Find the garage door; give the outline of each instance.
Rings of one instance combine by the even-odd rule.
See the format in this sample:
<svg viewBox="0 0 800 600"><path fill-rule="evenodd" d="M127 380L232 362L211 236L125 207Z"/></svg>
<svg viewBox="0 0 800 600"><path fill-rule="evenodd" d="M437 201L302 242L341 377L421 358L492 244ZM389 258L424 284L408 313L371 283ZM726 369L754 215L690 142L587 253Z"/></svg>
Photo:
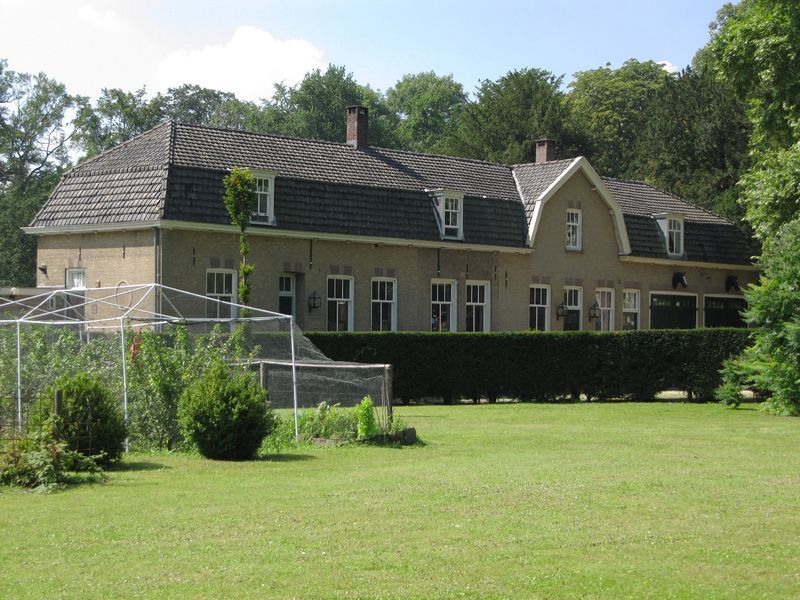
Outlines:
<svg viewBox="0 0 800 600"><path fill-rule="evenodd" d="M695 328L697 323L697 296L689 296L665 294L653 294L651 298L650 313L650 329L665 329L669 328L684 329Z"/></svg>
<svg viewBox="0 0 800 600"><path fill-rule="evenodd" d="M704 302L704 321L705 327L746 327L746 323L741 316L741 311L746 308L746 302L741 298L727 298L705 297Z"/></svg>

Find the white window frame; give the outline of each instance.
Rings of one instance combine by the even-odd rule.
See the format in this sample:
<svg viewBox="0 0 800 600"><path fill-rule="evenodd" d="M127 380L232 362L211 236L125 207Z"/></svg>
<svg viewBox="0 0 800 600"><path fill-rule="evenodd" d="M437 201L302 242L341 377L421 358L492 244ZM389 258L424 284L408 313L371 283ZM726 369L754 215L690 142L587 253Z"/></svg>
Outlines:
<svg viewBox="0 0 800 600"><path fill-rule="evenodd" d="M65 272L65 289L80 290L85 290L87 287L87 270L84 268L67 268ZM75 275L82 274L82 285L74 285Z"/></svg>
<svg viewBox="0 0 800 600"><path fill-rule="evenodd" d="M568 208L566 212L566 240L565 242L567 250L576 250L578 251L582 249L582 209ZM571 221L571 217L575 217L575 219Z"/></svg>
<svg viewBox="0 0 800 600"><path fill-rule="evenodd" d="M278 312L280 312L280 298L291 298L291 316L296 316L296 278L294 273L284 272L279 274L278 297L279 295ZM281 289L281 281L284 279L288 279L290 283L290 290L288 291Z"/></svg>
<svg viewBox="0 0 800 600"><path fill-rule="evenodd" d="M595 289L595 300L599 306L598 325L600 331L615 331L615 292L614 288L601 287ZM606 307L601 301L602 295L610 293L610 306ZM607 322L607 327L605 326Z"/></svg>
<svg viewBox="0 0 800 600"><path fill-rule="evenodd" d="M371 301L370 308L370 315L372 331L397 331L397 278L376 277L371 279L370 286ZM376 303L381 305L390 304L390 308L391 324L390 329L386 330L382 329L375 329L374 316L373 311ZM392 296L391 300L375 298L375 283L379 284L379 295L380 293L380 283L390 283L392 286Z"/></svg>
<svg viewBox="0 0 800 600"><path fill-rule="evenodd" d="M699 328L699 315L700 311L699 296L697 293L680 292L672 291L668 291L650 290L648 298L648 328L651 329L652 315L652 297L655 295L694 296L696 301L695 304L696 309L695 312L695 329Z"/></svg>
<svg viewBox="0 0 800 600"><path fill-rule="evenodd" d="M433 329L433 306L439 304L449 304L449 327L448 331L453 332L457 331L457 325L458 321L457 312L457 280L447 279L431 279L431 322L431 330L435 332L442 332L441 326L437 329ZM433 301L433 286L442 284L450 286L450 303Z"/></svg>
<svg viewBox="0 0 800 600"><path fill-rule="evenodd" d="M622 307L623 314L622 325L622 329L625 330L625 314L636 314L636 325L635 330L641 329L641 293L639 289L627 288L623 288ZM632 308L626 305L626 297L634 297L636 306Z"/></svg>
<svg viewBox="0 0 800 600"><path fill-rule="evenodd" d="M205 297L212 299L230 303L233 305L237 303L238 297L238 290L237 271L233 269L215 268L210 268L205 270ZM231 275L231 293L208 292L208 274L216 274ZM235 320L237 316L237 306L231 306L231 312L230 317L231 321ZM218 308L216 311L217 318L220 318ZM214 304L218 307L220 305Z"/></svg>
<svg viewBox="0 0 800 600"><path fill-rule="evenodd" d="M682 217L674 216L668 216L666 221L667 225L667 252L669 256L683 256L684 252L684 222ZM670 250L671 246L674 249Z"/></svg>
<svg viewBox="0 0 800 600"><path fill-rule="evenodd" d="M574 310L578 310L578 322L579 326L578 331L583 331L583 286L564 286L563 291L563 300L565 311ZM569 291L577 291L577 303L573 305L567 304L568 294ZM563 318L566 324L566 314Z"/></svg>
<svg viewBox="0 0 800 600"><path fill-rule="evenodd" d="M463 193L453 190L433 190L433 196L437 209L439 221L441 229L440 231L442 239L455 239L459 240L463 239L464 199ZM454 209L449 207L453 202L457 207ZM455 215L455 224L452 222Z"/></svg>
<svg viewBox="0 0 800 600"><path fill-rule="evenodd" d="M275 172L259 171L253 171L253 175L256 182L256 208L252 215L252 221L255 223L271 225L275 223L274 202L275 176Z"/></svg>
<svg viewBox="0 0 800 600"><path fill-rule="evenodd" d="M529 288L529 330L550 331L550 312L551 290L550 285L536 284L531 284ZM530 310L535 308L537 309L544 308L544 329L533 328L530 319ZM546 295L546 300L545 304L533 304L531 301L531 292L534 290L543 290Z"/></svg>
<svg viewBox="0 0 800 600"><path fill-rule="evenodd" d="M343 303L347 303L347 327L345 331L354 331L354 277L341 275L328 275L326 282L326 331L344 331L338 328L338 319L336 329L330 329L329 314L330 303L335 301L338 305ZM330 282L336 280L349 281L349 297L331 297L329 293L330 291ZM338 314L338 306L337 308L337 316Z"/></svg>
<svg viewBox="0 0 800 600"><path fill-rule="evenodd" d="M487 332L491 331L491 286L489 281L483 280L467 280L465 286L465 317L468 317L470 306L475 307L483 306L483 328L479 332ZM484 302L475 301L470 299L470 287L483 288ZM465 331L474 331L469 328L469 322L465 327Z"/></svg>

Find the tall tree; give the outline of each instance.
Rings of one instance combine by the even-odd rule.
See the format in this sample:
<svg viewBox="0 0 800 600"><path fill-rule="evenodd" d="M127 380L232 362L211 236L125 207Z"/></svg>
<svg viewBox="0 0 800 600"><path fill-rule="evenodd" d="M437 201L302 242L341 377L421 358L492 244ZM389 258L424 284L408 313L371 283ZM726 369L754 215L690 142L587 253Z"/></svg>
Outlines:
<svg viewBox="0 0 800 600"><path fill-rule="evenodd" d="M800 237L800 74L797 69L800 59L800 4L793 0L745 0L736 6L726 6L720 14L706 56L721 78L733 85L748 106L748 116L753 126L753 135L750 141L752 167L742 178L742 196L747 218L763 244L761 263L765 276L761 283L748 291L747 298L751 306L750 315L758 327L754 335L754 344L738 363L738 374L749 384L757 384L772 394L769 404L774 412L800 415L800 396L797 383L800 379L800 314L797 309L800 304L798 252ZM725 373L729 381L732 373Z"/></svg>
<svg viewBox="0 0 800 600"><path fill-rule="evenodd" d="M634 161L637 142L648 122L651 103L670 76L660 65L652 61L640 62L631 58L616 70L608 66L576 73L568 95L571 128L585 135L582 151L602 174L617 177L628 176L630 167Z"/></svg>
<svg viewBox="0 0 800 600"><path fill-rule="evenodd" d="M397 130L399 144L406 149L423 152L437 152L441 142L445 137L454 133L460 115L467 103L467 98L462 85L454 80L452 75L438 76L432 71L405 75L391 88L386 91L386 106L400 118Z"/></svg>
<svg viewBox="0 0 800 600"><path fill-rule="evenodd" d="M0 281L8 285L33 285L35 280L35 240L23 233L20 228L28 224L47 198L64 169L69 165L69 147L74 131L66 115L77 108L79 99L68 94L64 86L41 73L34 75L13 72L7 69L5 61L0 61L0 167L0 270Z"/></svg>
<svg viewBox="0 0 800 600"><path fill-rule="evenodd" d="M561 149L569 153L570 142L565 123L566 114L561 87L562 79L547 71L536 69L513 70L496 81L483 81L477 91L477 100L467 105L461 113L456 129L441 142L441 150L449 154L510 164L532 161L535 153L535 140L546 137L556 139Z"/></svg>
<svg viewBox="0 0 800 600"><path fill-rule="evenodd" d="M699 72L689 68L677 76L666 79L663 88L657 90L649 106L647 121L638 139L630 141L635 150L628 174L648 182L738 222L742 220L743 210L737 201L738 195L737 182L748 163L747 148L750 126L744 114L744 105L735 95L730 85L717 80L706 70Z"/></svg>
<svg viewBox="0 0 800 600"><path fill-rule="evenodd" d="M86 104L80 112L77 123L80 133L79 140L85 152L85 158L90 158L152 128L164 118L162 106L164 100L158 97L154 101L147 100L145 87L130 93L117 88L108 89L104 88L94 107Z"/></svg>

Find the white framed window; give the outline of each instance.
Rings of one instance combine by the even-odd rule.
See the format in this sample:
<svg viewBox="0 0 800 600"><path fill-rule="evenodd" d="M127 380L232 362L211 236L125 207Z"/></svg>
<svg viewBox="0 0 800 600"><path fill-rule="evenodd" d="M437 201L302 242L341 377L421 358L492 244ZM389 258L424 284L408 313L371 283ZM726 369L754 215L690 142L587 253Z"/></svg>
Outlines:
<svg viewBox="0 0 800 600"><path fill-rule="evenodd" d="M471 332L486 332L490 331L490 283L487 281L467 281L465 290L466 302L466 331Z"/></svg>
<svg viewBox="0 0 800 600"><path fill-rule="evenodd" d="M550 291L549 286L541 285L531 285L529 293L529 326L530 330L546 331L550 329L550 313L549 309Z"/></svg>
<svg viewBox="0 0 800 600"><path fill-rule="evenodd" d="M274 190L275 174L271 173L258 172L254 172L255 184L256 208L252 216L253 222L273 224L275 222L274 207Z"/></svg>
<svg viewBox="0 0 800 600"><path fill-rule="evenodd" d="M296 305L295 294L295 275L292 273L283 273L279 275L279 297L278 312L287 315L295 316Z"/></svg>
<svg viewBox="0 0 800 600"><path fill-rule="evenodd" d="M442 238L449 239L463 239L463 194L459 192L451 190L436 190L432 192L435 205L436 205L440 222Z"/></svg>
<svg viewBox="0 0 800 600"><path fill-rule="evenodd" d="M578 331L582 329L582 299L583 291L582 287L576 286L565 286L563 299L564 309L564 331Z"/></svg>
<svg viewBox="0 0 800 600"><path fill-rule="evenodd" d="M603 331L613 331L615 315L614 306L614 288L597 288L595 292L595 299L598 305L599 311L597 326L598 330Z"/></svg>
<svg viewBox="0 0 800 600"><path fill-rule="evenodd" d="M353 277L349 276L328 276L327 285L327 331L353 331Z"/></svg>
<svg viewBox="0 0 800 600"><path fill-rule="evenodd" d="M683 255L683 241L684 237L683 232L683 220L679 218L667 218L667 251L669 255L675 256L679 256Z"/></svg>
<svg viewBox="0 0 800 600"><path fill-rule="evenodd" d="M70 269L66 269L65 284L66 289L82 290L86 288L86 270L84 269L68 268Z"/></svg>
<svg viewBox="0 0 800 600"><path fill-rule="evenodd" d="M635 289L624 289L623 294L622 311L623 309L622 326L622 330L636 330L640 328L640 303L641 295L639 290Z"/></svg>
<svg viewBox="0 0 800 600"><path fill-rule="evenodd" d="M371 310L372 318L371 323L372 327L372 331L395 331L397 319L396 314L397 305L396 296L396 280L392 278L373 278L371 282L372 305Z"/></svg>
<svg viewBox="0 0 800 600"><path fill-rule="evenodd" d="M567 209L566 216L566 248L570 250L581 250L582 246L582 211L579 209Z"/></svg>
<svg viewBox="0 0 800 600"><path fill-rule="evenodd" d="M431 330L437 332L445 332L449 331L453 332L457 330L457 320L456 307L457 293L456 282L452 280L432 280L431 285L431 301L432 313Z"/></svg>
<svg viewBox="0 0 800 600"><path fill-rule="evenodd" d="M235 308L229 305L236 302L236 271L228 269L208 269L206 272L206 297L212 301L206 302L206 312L207 318L214 319L230 319L235 317Z"/></svg>

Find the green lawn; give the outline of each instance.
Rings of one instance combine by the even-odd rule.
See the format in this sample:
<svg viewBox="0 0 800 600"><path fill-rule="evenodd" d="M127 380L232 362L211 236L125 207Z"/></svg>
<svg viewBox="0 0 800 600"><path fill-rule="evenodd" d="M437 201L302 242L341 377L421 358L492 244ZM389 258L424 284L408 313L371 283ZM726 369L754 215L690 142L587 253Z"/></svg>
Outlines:
<svg viewBox="0 0 800 600"><path fill-rule="evenodd" d="M800 598L800 419L770 417L749 408L733 411L714 405L659 404L503 405L399 408L398 413L420 431L426 445L402 449L367 447L301 450L266 461L219 463L186 456L131 455L106 483L80 486L50 495L4 491L0 496L0 597L337 597L507 597Z"/></svg>

